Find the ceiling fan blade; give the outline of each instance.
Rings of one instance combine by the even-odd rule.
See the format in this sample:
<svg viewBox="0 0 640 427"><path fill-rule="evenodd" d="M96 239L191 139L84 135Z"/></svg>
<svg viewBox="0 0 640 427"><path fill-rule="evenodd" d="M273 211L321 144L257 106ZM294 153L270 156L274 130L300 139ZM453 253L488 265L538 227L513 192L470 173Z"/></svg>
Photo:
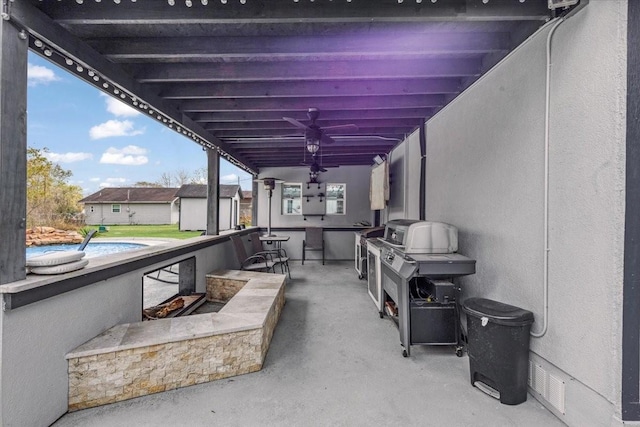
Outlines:
<svg viewBox="0 0 640 427"><path fill-rule="evenodd" d="M284 120L290 123L299 128L307 130L308 126L304 124L293 118L287 117L283 117Z"/></svg>
<svg viewBox="0 0 640 427"><path fill-rule="evenodd" d="M343 125L339 125L322 127L323 131L336 132L352 131L356 131L359 129L357 125L353 124L347 124Z"/></svg>
<svg viewBox="0 0 640 427"><path fill-rule="evenodd" d="M327 134L323 133L320 139L321 142L327 144L331 144L335 143L335 140Z"/></svg>

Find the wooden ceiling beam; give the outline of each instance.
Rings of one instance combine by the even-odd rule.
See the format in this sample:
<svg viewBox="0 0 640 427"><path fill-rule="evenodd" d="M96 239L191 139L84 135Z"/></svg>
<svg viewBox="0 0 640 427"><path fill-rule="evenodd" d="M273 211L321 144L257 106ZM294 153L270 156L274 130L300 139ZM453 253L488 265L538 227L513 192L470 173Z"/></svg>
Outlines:
<svg viewBox="0 0 640 427"><path fill-rule="evenodd" d="M390 109L362 110L349 110L341 108L331 110L327 109L323 109L320 113L319 123L337 120L343 120L351 122L355 120L379 120L402 119L414 119L424 121L425 118L432 116L435 110L432 108L406 108ZM304 123L308 122L307 112L307 108L292 110L265 110L246 112L248 111L229 111L196 113L190 114L194 121L201 123L230 122L250 122L254 123L264 121L280 121L284 117L292 117Z"/></svg>
<svg viewBox="0 0 640 427"><path fill-rule="evenodd" d="M214 132L215 136L223 140L231 138L278 136L302 136L303 132L292 127L283 132L278 129L256 129L234 130L221 130ZM393 137L394 136L401 137L412 132L416 126L404 127L380 128L376 127L366 128L360 128L356 131L343 132L326 132L330 136L343 136L347 135L352 136L380 135Z"/></svg>
<svg viewBox="0 0 640 427"><path fill-rule="evenodd" d="M332 159L323 159L322 166L328 166L326 165L337 166L362 165L372 165L375 154L371 155L359 155L348 157L344 157ZM294 167L298 166L303 167L311 162L303 162L303 158L281 158L279 159L275 158L273 159L268 159L256 160L260 168L271 167ZM386 154L384 153L376 153L379 154Z"/></svg>
<svg viewBox="0 0 640 427"><path fill-rule="evenodd" d="M217 81L246 82L254 81L262 83L280 81L320 81L342 79L404 79L478 76L482 65L481 58L437 58L421 59L376 60L344 61L287 61L265 62L189 63L138 64L132 67L138 81L142 83L167 82L213 82Z"/></svg>
<svg viewBox="0 0 640 427"><path fill-rule="evenodd" d="M158 88L161 97L167 99L237 98L248 97L338 96L405 95L430 94L445 94L458 93L461 86L460 78L435 78L433 79L392 79L332 81L320 81L268 82L226 82L188 83L184 84L170 83Z"/></svg>
<svg viewBox="0 0 640 427"><path fill-rule="evenodd" d="M349 109L354 110L365 109L414 108L436 108L444 105L445 98L441 95L406 95L401 96L353 97L342 97L338 99L329 97L270 98L211 99L203 100L186 100L179 104L180 110L186 113L193 113L213 111L251 111L284 109L282 110L300 109L304 111L310 107L314 107L321 110L330 109Z"/></svg>
<svg viewBox="0 0 640 427"><path fill-rule="evenodd" d="M328 153L322 156L316 158L320 162L326 162L330 159L337 159L332 161L339 162L343 159L367 157L367 161L373 159L378 154L385 153L391 150L393 147L377 147L366 150L361 150L356 153ZM257 163L259 162L276 161L291 159L299 162L306 161L310 164L314 159L308 154L305 157L305 153L290 153L292 152L282 153L275 152L271 153L261 153L259 156L254 154L249 155L251 160Z"/></svg>
<svg viewBox="0 0 640 427"><path fill-rule="evenodd" d="M396 0L368 0L364 2L347 2L343 1L323 2L294 2L290 0L252 0L243 5L233 1L226 4L216 1L209 1L205 7L199 0L193 0L193 7L186 7L184 0L176 0L175 6L169 6L166 0L157 0L152 2L142 1L115 4L110 1L97 2L87 1L82 4L71 2L40 1L38 6L54 19L66 24L125 24L136 25L182 23L186 22L195 24L222 23L230 21L248 23L312 22L334 20L341 22L401 21L420 22L426 21L461 20L543 20L550 15L546 0L530 0L523 2L499 0L493 0L486 3L474 0L425 1L421 3L409 2L400 3Z"/></svg>
<svg viewBox="0 0 640 427"><path fill-rule="evenodd" d="M359 148L363 146L370 147L380 147L395 146L400 141L392 140L373 139L351 140L340 139L335 143L340 145L341 148ZM273 144L268 140L256 141L249 142L237 141L231 143L238 152L243 153L250 151L273 150ZM279 141L277 145L279 148L288 149L288 148L295 149L304 150L304 142L302 137L293 140Z"/></svg>
<svg viewBox="0 0 640 427"><path fill-rule="evenodd" d="M301 134L302 131L292 126L291 124L280 118L280 120L272 121L240 122L220 122L204 123L203 127L209 131L214 132L219 130L223 131L242 130L254 129L255 130L268 130L277 129L286 133L291 133L291 131L296 131ZM360 128L364 128L375 127L379 128L398 127L413 127L418 126L424 121L420 119L400 119L349 120L317 120L317 124L321 127L355 124ZM308 124L310 120L299 120L303 123Z"/></svg>
<svg viewBox="0 0 640 427"><path fill-rule="evenodd" d="M104 38L87 40L88 44L114 62L118 62L124 59L131 61L152 59L159 62L173 62L177 60L197 58L202 59L221 59L250 58L254 60L261 58L271 60L275 59L310 58L317 60L326 57L333 59L348 58L360 59L391 55L395 58L450 54L484 54L497 51L507 51L510 47L509 33L444 33L412 34L389 37L372 34L357 36L291 36L279 37L275 36L261 37L200 37Z"/></svg>

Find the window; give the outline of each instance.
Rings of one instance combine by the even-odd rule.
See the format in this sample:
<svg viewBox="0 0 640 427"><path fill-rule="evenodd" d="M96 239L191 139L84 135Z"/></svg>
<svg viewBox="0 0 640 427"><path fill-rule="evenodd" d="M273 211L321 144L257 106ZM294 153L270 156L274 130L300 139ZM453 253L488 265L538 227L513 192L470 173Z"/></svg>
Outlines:
<svg viewBox="0 0 640 427"><path fill-rule="evenodd" d="M113 204L112 203L111 208L112 213L120 213L121 211L121 205L119 204Z"/></svg>
<svg viewBox="0 0 640 427"><path fill-rule="evenodd" d="M282 215L301 215L301 203L302 183L282 183Z"/></svg>
<svg viewBox="0 0 640 427"><path fill-rule="evenodd" d="M335 184L328 183L326 186L326 214L333 214L344 215L346 211L346 201L345 196L346 188L346 184Z"/></svg>

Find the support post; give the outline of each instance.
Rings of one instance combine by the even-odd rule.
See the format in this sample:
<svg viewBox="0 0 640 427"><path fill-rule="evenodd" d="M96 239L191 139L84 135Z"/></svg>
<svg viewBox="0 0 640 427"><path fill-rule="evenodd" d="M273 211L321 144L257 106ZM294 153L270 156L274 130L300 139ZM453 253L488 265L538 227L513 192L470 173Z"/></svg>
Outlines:
<svg viewBox="0 0 640 427"><path fill-rule="evenodd" d="M219 235L219 185L220 157L218 151L209 149L207 150L208 162L208 177L207 200L207 224L206 235Z"/></svg>
<svg viewBox="0 0 640 427"><path fill-rule="evenodd" d="M419 134L420 156L421 154L420 163L420 173L419 196L419 220L426 220L426 124L422 124L420 128Z"/></svg>
<svg viewBox="0 0 640 427"><path fill-rule="evenodd" d="M0 187L0 234L2 241L0 248L0 285L25 279L26 245L25 233L26 229L26 162L27 140L26 132L27 80L27 64L28 42L26 34L18 29L8 20L0 19Z"/></svg>
<svg viewBox="0 0 640 427"><path fill-rule="evenodd" d="M252 214L251 225L253 226L257 226L258 224L258 187L259 183L253 180L252 185Z"/></svg>
<svg viewBox="0 0 640 427"><path fill-rule="evenodd" d="M193 257L179 263L179 295L186 296L190 295L195 292L196 288L196 282L195 278L196 268L196 259L197 258Z"/></svg>
<svg viewBox="0 0 640 427"><path fill-rule="evenodd" d="M627 18L627 107L626 140L626 178L625 195L626 199L625 222L622 333L622 353L621 416L623 421L640 421L640 308L638 304L640 297L640 265L637 260L640 255L640 220L638 216L640 208L640 53L637 47L640 42L640 2L629 0Z"/></svg>

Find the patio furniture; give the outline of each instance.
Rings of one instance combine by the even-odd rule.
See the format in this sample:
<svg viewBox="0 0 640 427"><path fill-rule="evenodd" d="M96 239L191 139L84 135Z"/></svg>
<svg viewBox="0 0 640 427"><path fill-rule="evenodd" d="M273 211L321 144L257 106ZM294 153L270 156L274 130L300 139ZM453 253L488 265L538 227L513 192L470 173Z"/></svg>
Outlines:
<svg viewBox="0 0 640 427"><path fill-rule="evenodd" d="M238 260L242 270L253 271L271 271L275 273L275 268L274 270L275 263L269 254L256 254L249 256L247 254L243 242L239 236L231 236L231 240Z"/></svg>
<svg viewBox="0 0 640 427"><path fill-rule="evenodd" d="M249 234L249 238L251 242L253 251L253 255L264 254L269 254L272 260L276 265L280 265L281 271L283 273L288 272L290 279L291 277L289 266L288 263L289 258L287 255L286 250L282 249L279 245L274 249L269 249L265 250L262 244L262 241L258 232L253 232ZM272 239L278 236L271 236Z"/></svg>
<svg viewBox="0 0 640 427"><path fill-rule="evenodd" d="M306 227L305 230L305 239L303 240L302 257L302 263L303 265L306 258L306 251L322 251L322 264L325 265L325 253L324 249L323 228L319 227Z"/></svg>

